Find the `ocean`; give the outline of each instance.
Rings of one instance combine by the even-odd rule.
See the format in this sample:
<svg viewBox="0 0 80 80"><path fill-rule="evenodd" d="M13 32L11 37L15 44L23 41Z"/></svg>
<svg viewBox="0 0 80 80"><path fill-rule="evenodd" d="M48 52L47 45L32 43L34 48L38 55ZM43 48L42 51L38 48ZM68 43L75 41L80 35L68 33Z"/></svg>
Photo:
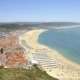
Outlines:
<svg viewBox="0 0 80 80"><path fill-rule="evenodd" d="M52 49L55 49L56 50L62 55L68 59L75 62L76 63L80 64L80 27L76 27L76 26L72 28L63 28L59 29L61 28L57 29L48 29L48 31L46 31L40 34L38 41L39 43L47 46Z"/></svg>

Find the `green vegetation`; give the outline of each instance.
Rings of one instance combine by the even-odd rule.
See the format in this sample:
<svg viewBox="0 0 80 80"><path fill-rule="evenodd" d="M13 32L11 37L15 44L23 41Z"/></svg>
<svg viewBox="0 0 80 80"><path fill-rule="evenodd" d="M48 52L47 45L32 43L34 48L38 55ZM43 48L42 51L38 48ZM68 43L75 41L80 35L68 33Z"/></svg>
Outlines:
<svg viewBox="0 0 80 80"><path fill-rule="evenodd" d="M13 68L9 69L8 68L6 69L2 68L1 70L0 68L0 80L59 80L54 78L53 78L50 76L44 71L40 70L37 66L33 66L32 68L28 70L24 69L19 68L21 69L18 68L14 69Z"/></svg>

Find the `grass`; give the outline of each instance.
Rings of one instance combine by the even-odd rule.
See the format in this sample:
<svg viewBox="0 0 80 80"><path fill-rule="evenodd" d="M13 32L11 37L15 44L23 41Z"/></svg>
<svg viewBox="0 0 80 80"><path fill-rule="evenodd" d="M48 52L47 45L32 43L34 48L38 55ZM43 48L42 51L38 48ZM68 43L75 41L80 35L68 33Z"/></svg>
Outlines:
<svg viewBox="0 0 80 80"><path fill-rule="evenodd" d="M59 80L55 78L53 78L50 76L44 71L40 70L37 66L33 66L32 68L28 70L24 69L16 68L11 68L3 69L5 68L0 69L0 80Z"/></svg>

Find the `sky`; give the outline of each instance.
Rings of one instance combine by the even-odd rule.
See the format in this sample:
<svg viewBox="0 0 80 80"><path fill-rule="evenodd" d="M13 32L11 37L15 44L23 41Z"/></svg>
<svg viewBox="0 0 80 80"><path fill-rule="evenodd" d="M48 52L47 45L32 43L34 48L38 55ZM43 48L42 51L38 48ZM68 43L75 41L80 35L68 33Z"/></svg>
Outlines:
<svg viewBox="0 0 80 80"><path fill-rule="evenodd" d="M0 0L0 22L58 22L56 21L60 22L58 21L62 22L61 21L67 22L65 21L70 22L68 21L73 22L80 22L80 0Z"/></svg>

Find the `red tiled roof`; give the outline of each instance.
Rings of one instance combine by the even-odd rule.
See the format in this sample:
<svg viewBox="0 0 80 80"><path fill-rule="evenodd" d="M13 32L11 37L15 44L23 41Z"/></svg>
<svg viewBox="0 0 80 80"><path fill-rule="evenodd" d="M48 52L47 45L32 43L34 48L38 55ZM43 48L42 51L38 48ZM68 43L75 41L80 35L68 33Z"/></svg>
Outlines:
<svg viewBox="0 0 80 80"><path fill-rule="evenodd" d="M26 64L27 62L27 61L24 55L22 54L24 53L12 53L14 54L10 53L12 54L9 53L9 55L6 55L7 60L6 63L7 67L9 64L9 66L13 66L19 64Z"/></svg>

